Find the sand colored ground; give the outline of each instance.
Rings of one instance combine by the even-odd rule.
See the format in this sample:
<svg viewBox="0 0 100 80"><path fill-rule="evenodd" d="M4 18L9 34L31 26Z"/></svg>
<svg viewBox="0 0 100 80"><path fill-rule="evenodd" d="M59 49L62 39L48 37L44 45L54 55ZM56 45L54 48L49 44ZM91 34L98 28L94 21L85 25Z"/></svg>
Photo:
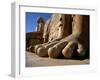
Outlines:
<svg viewBox="0 0 100 80"><path fill-rule="evenodd" d="M47 66L56 66L69 65L79 65L83 64L81 65L85 64L89 64L89 59L82 60L78 60L66 59L55 59L47 57L44 58L42 57L37 56L35 53L27 52L26 53L26 67L34 67Z"/></svg>

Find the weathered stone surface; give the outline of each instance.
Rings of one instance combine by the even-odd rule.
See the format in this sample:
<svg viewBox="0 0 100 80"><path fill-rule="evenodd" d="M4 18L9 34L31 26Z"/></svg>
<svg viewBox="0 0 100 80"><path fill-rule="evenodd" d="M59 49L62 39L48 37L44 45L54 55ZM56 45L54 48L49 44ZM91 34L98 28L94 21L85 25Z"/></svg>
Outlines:
<svg viewBox="0 0 100 80"><path fill-rule="evenodd" d="M57 57L61 52L61 49L64 48L62 52L63 56L67 58L71 58L72 54L73 50L74 52L74 46L76 45L73 44L70 45L71 42L74 41L75 41L75 44L77 44L78 48L77 51L80 56L85 56L85 54L87 50L88 48L89 50L89 44L88 46L89 42L89 29L88 31L89 24L88 26L89 22L89 18L88 20L89 17L87 16L75 15L71 18L73 18L72 25L72 34L71 34L67 36L63 39L58 42L57 44L52 47L53 50L50 49L50 51L48 51L48 54L56 54ZM65 48L65 44L67 44L66 46ZM86 34L86 38L85 36Z"/></svg>
<svg viewBox="0 0 100 80"><path fill-rule="evenodd" d="M35 53L40 56L43 57L48 56L53 58L57 58L62 55L66 58L71 58L73 55L74 54L73 51L77 51L76 52L78 56L82 56L84 57L86 53L90 53L86 51L89 51L89 16L87 15L78 15L62 14L53 14L49 20L45 23L44 27L41 28L45 30L41 30L43 34L43 39L44 43L43 44L39 44L35 46Z"/></svg>
<svg viewBox="0 0 100 80"><path fill-rule="evenodd" d="M44 33L38 32L30 32L26 33L26 48L29 52L30 51L32 50L30 50L32 46L32 49L34 49L33 47L38 44L42 44L43 42L43 36L42 38L43 34ZM33 50L32 51L33 52Z"/></svg>
<svg viewBox="0 0 100 80"><path fill-rule="evenodd" d="M45 36L48 37L48 42L43 44L42 46L48 46L48 47L47 50L51 47L54 46L57 42L55 41L58 41L67 36L71 33L71 28L68 26L71 26L71 21L70 23L71 19L71 15L57 14L53 14L51 18L51 19L48 20L46 26L44 27L44 31L45 29L47 30L43 33L47 35L44 35L45 38ZM52 43L47 43L50 42ZM54 43L55 43L55 44L51 44ZM47 45L51 45L49 46ZM39 52L38 54L40 54Z"/></svg>
<svg viewBox="0 0 100 80"><path fill-rule="evenodd" d="M50 20L49 19L48 31L47 31L49 38L48 36L48 40L49 42L53 40L60 39L61 39L69 35L70 33L71 35L71 25L72 27L71 20L72 20L71 15L57 14L53 14ZM67 26L68 26L68 27L67 28Z"/></svg>

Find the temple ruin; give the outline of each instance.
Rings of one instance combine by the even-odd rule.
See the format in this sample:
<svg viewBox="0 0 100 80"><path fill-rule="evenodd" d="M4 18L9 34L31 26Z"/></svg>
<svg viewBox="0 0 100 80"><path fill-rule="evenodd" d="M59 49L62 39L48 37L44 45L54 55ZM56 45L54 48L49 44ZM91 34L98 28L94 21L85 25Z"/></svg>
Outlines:
<svg viewBox="0 0 100 80"><path fill-rule="evenodd" d="M71 58L75 55L77 55L77 56L82 58L87 57L89 57L89 15L82 15L74 14L76 15L70 14L52 14L51 18L46 21L42 18L43 17L38 18L37 23L38 23L37 27L37 31L35 32L26 33L26 50L33 52L39 56L44 57L58 58L62 56L65 58Z"/></svg>

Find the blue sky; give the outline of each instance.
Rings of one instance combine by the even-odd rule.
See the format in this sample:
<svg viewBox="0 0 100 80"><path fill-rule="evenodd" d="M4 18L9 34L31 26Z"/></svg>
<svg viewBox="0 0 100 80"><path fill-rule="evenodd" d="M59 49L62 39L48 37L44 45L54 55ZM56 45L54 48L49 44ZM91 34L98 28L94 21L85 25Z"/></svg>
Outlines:
<svg viewBox="0 0 100 80"><path fill-rule="evenodd" d="M36 30L37 22L37 18L39 17L43 17L45 20L46 21L50 18L52 14L50 13L40 13L30 12L26 12L25 17L26 15L26 21L25 19L26 23L26 32L32 32Z"/></svg>

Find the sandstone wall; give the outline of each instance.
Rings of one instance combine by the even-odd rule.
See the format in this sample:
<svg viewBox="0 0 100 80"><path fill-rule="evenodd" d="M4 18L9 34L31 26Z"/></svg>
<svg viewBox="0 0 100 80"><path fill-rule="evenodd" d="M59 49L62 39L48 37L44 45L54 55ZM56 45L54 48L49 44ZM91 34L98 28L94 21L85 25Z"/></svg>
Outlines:
<svg viewBox="0 0 100 80"><path fill-rule="evenodd" d="M37 44L42 44L43 42L43 33L39 32L29 32L27 33L26 34L26 48L30 48L28 47L33 46Z"/></svg>

